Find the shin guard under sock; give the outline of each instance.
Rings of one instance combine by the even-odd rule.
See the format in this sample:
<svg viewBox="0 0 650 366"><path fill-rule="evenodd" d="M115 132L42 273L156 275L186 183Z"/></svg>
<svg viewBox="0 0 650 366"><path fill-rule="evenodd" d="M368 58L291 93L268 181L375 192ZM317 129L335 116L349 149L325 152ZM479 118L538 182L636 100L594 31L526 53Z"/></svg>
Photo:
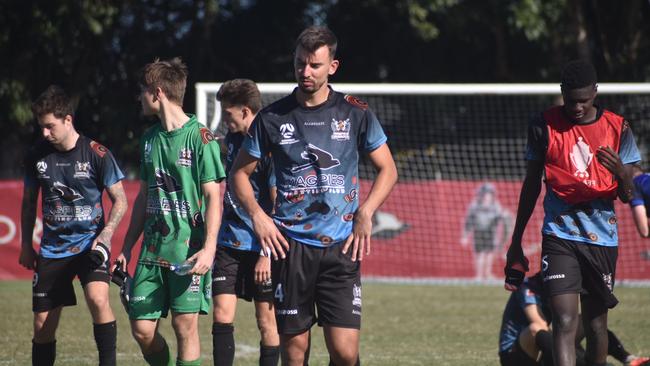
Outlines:
<svg viewBox="0 0 650 366"><path fill-rule="evenodd" d="M280 351L280 346L265 346L260 343L260 349L259 366L277 366L279 361Z"/></svg>
<svg viewBox="0 0 650 366"><path fill-rule="evenodd" d="M48 343L35 343L32 339L32 366L53 366L56 356L56 340Z"/></svg>
<svg viewBox="0 0 650 366"><path fill-rule="evenodd" d="M215 366L229 366L233 365L235 352L234 335L234 328L232 324L213 323L212 332L213 338L213 357Z"/></svg>
<svg viewBox="0 0 650 366"><path fill-rule="evenodd" d="M116 321L103 324L93 324L93 329L95 341L96 342L99 356L99 366L116 366L116 338L117 334Z"/></svg>

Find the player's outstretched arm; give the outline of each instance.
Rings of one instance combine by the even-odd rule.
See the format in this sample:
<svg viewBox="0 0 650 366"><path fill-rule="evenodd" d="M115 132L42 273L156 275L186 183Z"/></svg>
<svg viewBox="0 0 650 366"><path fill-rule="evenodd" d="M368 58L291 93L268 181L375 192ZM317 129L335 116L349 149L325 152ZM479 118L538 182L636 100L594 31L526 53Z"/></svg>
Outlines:
<svg viewBox="0 0 650 366"><path fill-rule="evenodd" d="M124 240L123 246L115 261L121 262L122 268L125 272L126 270L131 257L131 252L133 247L143 232L146 212L147 191L148 189L146 181L140 179L140 188L133 205L130 222ZM111 268L111 272L115 269L115 264Z"/></svg>
<svg viewBox="0 0 650 366"><path fill-rule="evenodd" d="M121 181L119 181L106 189L108 196L112 203L112 207L107 221L104 227L98 236L94 241L91 248L94 248L98 242L105 244L110 250L111 246L111 240L116 228L121 221L128 207L128 201Z"/></svg>
<svg viewBox="0 0 650 366"><path fill-rule="evenodd" d="M342 253L346 253L351 246L352 254L351 260L363 260L364 248L367 256L370 254L370 243L372 228L372 217L377 209L386 199L396 183L398 178L397 170L391 153L387 144L383 144L378 148L369 153L369 157L378 172L375 181L365 202L357 210L354 216L353 227L353 231L346 241L342 249Z"/></svg>
<svg viewBox="0 0 650 366"><path fill-rule="evenodd" d="M25 185L23 191L21 214L21 231L22 235L21 240L21 250L19 258L19 264L28 269L34 269L36 262L36 253L33 247L33 234L34 226L37 215L37 201L40 188L31 186Z"/></svg>
<svg viewBox="0 0 650 366"><path fill-rule="evenodd" d="M242 148L236 158L232 168L229 183L238 199L251 218L255 234L257 235L264 250L269 249L276 260L280 257L285 258L285 252L289 249L288 243L278 229L273 221L263 210L259 205L255 198L254 191L249 179L255 168L259 160L249 154Z"/></svg>
<svg viewBox="0 0 650 366"><path fill-rule="evenodd" d="M212 266L216 252L216 248L217 236L221 220L222 205L220 198L220 190L219 183L212 181L201 184L206 207L205 212L205 228L204 230L205 234L203 248L189 258L190 261L194 260L196 261L191 271L194 274L202 275L208 272Z"/></svg>
<svg viewBox="0 0 650 366"><path fill-rule="evenodd" d="M516 219L510 246L507 251L505 273L506 271L506 289L512 291L516 290L523 280L525 273L528 269L528 261L524 254L521 241L527 224L533 212L542 187L542 175L544 166L542 161L537 161L529 160L527 164L527 169L525 178L520 193ZM513 269L519 273L514 279L508 274Z"/></svg>

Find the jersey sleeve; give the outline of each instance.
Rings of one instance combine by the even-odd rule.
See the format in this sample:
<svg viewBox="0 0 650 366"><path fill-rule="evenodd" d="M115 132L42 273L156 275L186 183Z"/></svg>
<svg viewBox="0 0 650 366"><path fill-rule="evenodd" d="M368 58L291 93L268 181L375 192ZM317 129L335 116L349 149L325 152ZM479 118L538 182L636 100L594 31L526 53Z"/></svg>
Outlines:
<svg viewBox="0 0 650 366"><path fill-rule="evenodd" d="M242 145L242 149L254 158L259 159L264 155L268 154L270 146L268 135L264 125L262 115L258 114L252 123Z"/></svg>
<svg viewBox="0 0 650 366"><path fill-rule="evenodd" d="M387 138L379 121L373 112L366 109L364 117L365 122L362 126L359 142L359 148L367 152L374 151L382 145L387 142Z"/></svg>
<svg viewBox="0 0 650 366"><path fill-rule="evenodd" d="M619 154L621 161L625 164L633 164L641 161L640 153L637 146L633 133L627 122L624 122L623 129L621 133L621 139L620 143Z"/></svg>
<svg viewBox="0 0 650 366"><path fill-rule="evenodd" d="M634 189L634 195L630 203L631 207L637 206L644 205L646 198L645 198L648 191L650 191L650 176L646 174L642 174L637 176L633 179Z"/></svg>
<svg viewBox="0 0 650 366"><path fill-rule="evenodd" d="M223 165L221 161L219 144L215 138L204 138L202 137L199 143L200 149L199 158L197 163L199 167L200 182L201 184L213 181L221 182L225 177L225 173ZM211 134L207 128L203 128L201 131L202 135Z"/></svg>
<svg viewBox="0 0 650 366"><path fill-rule="evenodd" d="M545 160L546 150L548 143L548 133L546 129L546 125L541 114L539 114L531 118L528 124L528 130L526 150L525 155L525 159L531 161L539 161L543 162Z"/></svg>
<svg viewBox="0 0 650 366"><path fill-rule="evenodd" d="M124 179L125 177L123 173L119 167L114 157L111 152L107 150L103 157L101 157L100 163L101 181L104 187L109 187L120 181Z"/></svg>
<svg viewBox="0 0 650 366"><path fill-rule="evenodd" d="M529 305L541 305L541 298L538 294L533 291L524 283L517 291L517 301L522 309Z"/></svg>

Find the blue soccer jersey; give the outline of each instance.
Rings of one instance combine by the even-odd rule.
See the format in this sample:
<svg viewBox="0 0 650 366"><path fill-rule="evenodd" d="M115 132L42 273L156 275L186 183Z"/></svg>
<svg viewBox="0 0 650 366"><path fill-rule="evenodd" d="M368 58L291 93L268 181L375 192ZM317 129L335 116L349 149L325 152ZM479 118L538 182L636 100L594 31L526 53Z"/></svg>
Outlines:
<svg viewBox="0 0 650 366"><path fill-rule="evenodd" d="M102 191L125 178L109 150L100 144L80 135L73 150L62 152L56 150L50 143L43 141L27 154L25 165L26 169L24 183L27 187L41 187L42 199L43 233L40 246L41 256L48 258L61 258L74 255L89 249L93 241L104 227L104 213L102 205Z"/></svg>
<svg viewBox="0 0 650 366"><path fill-rule="evenodd" d="M650 174L644 173L646 174L641 174L635 177L633 181L634 183L634 196L630 203L631 207L637 206L644 205L647 213L650 213Z"/></svg>
<svg viewBox="0 0 650 366"><path fill-rule="evenodd" d="M499 353L509 351L517 340L520 334L530 323L524 311L527 305L537 305L542 307L542 299L540 295L529 287L529 278L526 278L521 286L514 292L510 296L503 314L499 339Z"/></svg>
<svg viewBox="0 0 650 366"><path fill-rule="evenodd" d="M252 221L247 213L237 200L236 197L228 183L224 197L222 222L217 240L219 245L241 250L256 251L260 251L261 247L257 238L252 228ZM250 177L250 181L254 191L256 199L262 208L267 214L271 213L273 204L271 200L270 189L275 186L275 176L273 172L273 166L269 156L266 156L259 161L253 173ZM226 171L229 172L244 140L244 135L240 133L227 133L225 140L225 144L227 148L226 163Z"/></svg>
<svg viewBox="0 0 650 366"><path fill-rule="evenodd" d="M359 188L358 167L360 152L370 152L385 144L387 139L377 118L368 108L367 104L351 96L336 92L331 89L327 101L316 107L303 107L297 102L295 92L267 107L257 116L242 147L252 156L258 158L271 154L275 171L278 195L273 219L284 233L298 242L319 247L324 247L343 241L351 234L353 216L359 205Z"/></svg>
<svg viewBox="0 0 650 366"><path fill-rule="evenodd" d="M544 199L544 206L545 214L542 229L543 234L553 235L563 239L568 240L604 246L618 246L618 236L617 219L615 214L613 200L599 199L574 205L569 204L559 198L551 189L547 187ZM548 133L546 124L541 116L532 119L529 125L528 138L526 153L527 160L544 162L548 143ZM623 164L633 164L640 161L640 154L633 134L627 123L621 134L620 147L618 153ZM599 109L597 116L596 123L604 111Z"/></svg>

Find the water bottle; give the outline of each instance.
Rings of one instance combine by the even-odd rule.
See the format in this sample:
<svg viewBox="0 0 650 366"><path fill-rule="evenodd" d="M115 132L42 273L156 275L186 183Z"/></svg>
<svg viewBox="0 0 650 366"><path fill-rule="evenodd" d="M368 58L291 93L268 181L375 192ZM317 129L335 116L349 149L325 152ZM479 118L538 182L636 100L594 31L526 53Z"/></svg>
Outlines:
<svg viewBox="0 0 650 366"><path fill-rule="evenodd" d="M187 260L182 263L178 264L171 264L169 268L172 271L176 274L180 276L187 275L191 270L194 266L196 262L195 258L194 260Z"/></svg>

